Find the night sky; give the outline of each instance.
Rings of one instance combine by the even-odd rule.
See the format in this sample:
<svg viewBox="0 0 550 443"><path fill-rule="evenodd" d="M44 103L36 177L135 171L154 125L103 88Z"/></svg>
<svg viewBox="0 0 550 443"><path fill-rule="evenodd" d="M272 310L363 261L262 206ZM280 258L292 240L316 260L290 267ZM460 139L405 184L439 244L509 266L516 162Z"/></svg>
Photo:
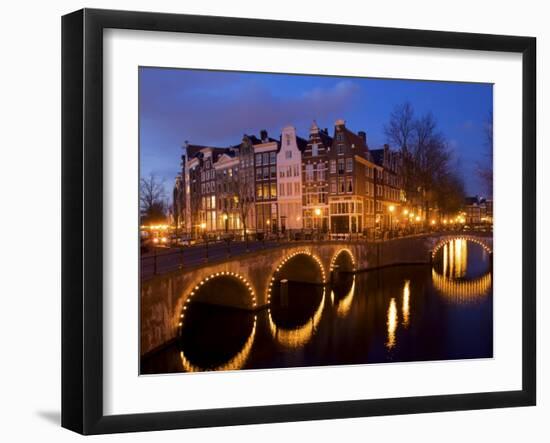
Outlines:
<svg viewBox="0 0 550 443"><path fill-rule="evenodd" d="M486 153L484 129L492 109L493 97L491 84L482 84L338 77L153 68L139 68L140 126L140 164L142 177L154 173L164 182L168 197L179 169L181 147L187 139L188 143L223 147L240 143L243 133L259 135L260 129L267 129L272 138L278 138L284 125L293 125L301 137L306 138L313 119L323 128L327 127L331 136L335 120L343 117L348 128L354 132L365 130L370 149L379 148L386 140L384 128L394 107L406 101L411 103L417 116L431 111L437 121L439 130L445 135L454 154L454 161L464 180L469 195L485 195L484 188L476 172L480 164L487 164L489 160Z"/></svg>

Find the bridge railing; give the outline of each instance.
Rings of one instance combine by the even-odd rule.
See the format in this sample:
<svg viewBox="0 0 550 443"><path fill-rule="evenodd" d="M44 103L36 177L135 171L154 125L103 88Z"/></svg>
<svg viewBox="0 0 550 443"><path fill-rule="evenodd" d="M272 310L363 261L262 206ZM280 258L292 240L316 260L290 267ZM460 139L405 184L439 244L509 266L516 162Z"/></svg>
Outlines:
<svg viewBox="0 0 550 443"><path fill-rule="evenodd" d="M467 232L452 230L418 230L415 232L393 231L372 231L367 234L361 233L351 233L339 234L310 231L304 231L297 235L279 236L250 241L228 239L215 241L205 240L198 244L188 246L170 247L154 247L148 250L143 248L140 255L140 277L143 281L156 275L213 262L219 262L238 255L300 243L315 242L331 242L335 241L352 243L364 241L373 242L383 242L401 238L410 238L428 235L443 235L458 234ZM484 235L478 233L474 235Z"/></svg>

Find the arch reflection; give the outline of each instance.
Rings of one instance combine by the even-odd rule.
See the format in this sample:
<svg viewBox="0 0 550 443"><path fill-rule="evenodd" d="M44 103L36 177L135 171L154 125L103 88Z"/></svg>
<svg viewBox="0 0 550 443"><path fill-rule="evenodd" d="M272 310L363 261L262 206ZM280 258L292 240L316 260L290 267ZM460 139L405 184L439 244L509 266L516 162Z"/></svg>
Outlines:
<svg viewBox="0 0 550 443"><path fill-rule="evenodd" d="M471 303L477 302L487 296L492 284L492 275L490 272L478 278L471 280L456 280L440 275L432 268L432 281L435 288L443 295L452 302L460 304Z"/></svg>
<svg viewBox="0 0 550 443"><path fill-rule="evenodd" d="M257 316L254 316L253 326L249 336L240 350L234 356L224 363L211 367L202 367L197 364L193 364L185 354L184 350L180 350L180 357L183 368L186 372L222 371L234 370L238 370L243 368L248 358L253 345L256 334L257 322Z"/></svg>
<svg viewBox="0 0 550 443"><path fill-rule="evenodd" d="M349 289L345 292L343 297L338 297L334 290L338 291L338 286L331 290L331 298L332 302L336 307L336 313L338 317L342 318L347 316L351 308L355 292L355 286L356 284L355 279L355 275L353 275L351 280L351 284L349 285Z"/></svg>
<svg viewBox="0 0 550 443"><path fill-rule="evenodd" d="M321 319L324 307L325 301L326 288L323 286L322 296L318 306L309 320L305 323L292 328L286 328L277 325L274 319L270 307L268 310L268 321L271 334L274 339L280 344L286 347L295 349L302 347L309 342L315 333Z"/></svg>

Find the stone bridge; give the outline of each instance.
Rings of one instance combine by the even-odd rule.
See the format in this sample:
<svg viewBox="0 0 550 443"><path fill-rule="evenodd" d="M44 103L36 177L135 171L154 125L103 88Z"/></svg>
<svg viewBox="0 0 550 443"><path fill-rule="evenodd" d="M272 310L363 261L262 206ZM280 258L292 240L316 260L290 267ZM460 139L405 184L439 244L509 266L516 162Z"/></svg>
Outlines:
<svg viewBox="0 0 550 443"><path fill-rule="evenodd" d="M350 272L367 270L396 265L430 263L438 249L452 239L463 238L480 244L488 250L492 251L492 236L433 234L415 236L382 241L353 241L291 242L271 249L252 252L219 261L160 275L141 283L141 355L145 354L175 339L185 318L186 305L192 300L242 309L253 310L260 309L270 304L271 290L274 283L283 279L320 284L326 284L336 272Z"/></svg>

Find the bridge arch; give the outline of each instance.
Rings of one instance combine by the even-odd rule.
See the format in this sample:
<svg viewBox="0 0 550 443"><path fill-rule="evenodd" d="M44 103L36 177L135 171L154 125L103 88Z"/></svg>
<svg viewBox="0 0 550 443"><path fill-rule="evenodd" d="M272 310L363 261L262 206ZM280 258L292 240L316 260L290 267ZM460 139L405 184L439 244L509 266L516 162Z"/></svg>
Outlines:
<svg viewBox="0 0 550 443"><path fill-rule="evenodd" d="M435 245L432 250L431 256L433 260L437 253L444 245L449 243L454 240L464 240L472 242L481 246L484 250L490 254L492 254L492 247L486 242L482 240L478 237L470 235L455 235L451 236L448 236L440 238Z"/></svg>
<svg viewBox="0 0 550 443"><path fill-rule="evenodd" d="M279 262L271 276L270 280L267 286L266 294L267 304L271 303L271 296L273 285L277 279L280 275L281 271L286 264L291 260L300 255L310 257L317 264L319 269L321 273L321 281L324 285L326 282L326 275L324 267L320 258L315 254L305 249L301 249L293 252L285 257Z"/></svg>
<svg viewBox="0 0 550 443"><path fill-rule="evenodd" d="M348 247L344 247L337 250L332 257L330 264L330 271L332 272L337 264L339 259L343 258L349 260L350 266L351 269L345 269L345 271L356 271L356 261L353 253Z"/></svg>
<svg viewBox="0 0 550 443"><path fill-rule="evenodd" d="M211 290L213 284L217 284L222 283L221 279L229 279L236 283L236 287L239 287L244 290L247 295L247 300L241 300L235 305L242 304L242 308L256 308L257 302L255 292L250 282L242 275L236 272L226 271L220 271L209 275L196 282L192 290L187 294L183 294L182 299L183 299L181 308L177 320L178 327L180 335L184 323L186 312L190 303L201 296L201 290L205 290L209 285ZM216 305L215 300L207 300L206 301L214 302ZM210 291L210 293L216 294L216 291ZM224 291L224 296L226 296L228 292Z"/></svg>

